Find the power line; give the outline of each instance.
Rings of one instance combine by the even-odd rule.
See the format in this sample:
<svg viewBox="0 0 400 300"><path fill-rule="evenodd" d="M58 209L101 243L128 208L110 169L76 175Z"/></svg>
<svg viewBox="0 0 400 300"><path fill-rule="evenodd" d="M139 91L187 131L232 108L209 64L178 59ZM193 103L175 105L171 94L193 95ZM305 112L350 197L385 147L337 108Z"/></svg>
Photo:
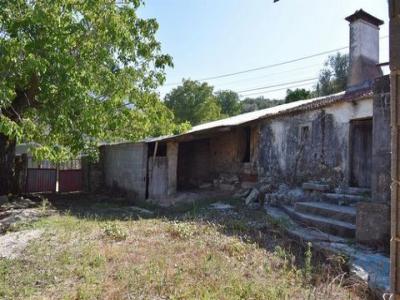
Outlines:
<svg viewBox="0 0 400 300"><path fill-rule="evenodd" d="M239 91L236 93L245 93L247 92L261 90L270 88L279 87L292 84L308 82L309 81L313 81L318 79L318 77L314 77L316 78L303 79L303 80L294 81L283 83L277 84L261 87L250 89Z"/></svg>
<svg viewBox="0 0 400 300"><path fill-rule="evenodd" d="M289 86L282 88L265 91L261 92L257 92L243 95L243 94L239 96L241 97L246 97L250 96L259 95L267 94L273 92L285 90L295 88L307 86L313 83L316 83L316 81L314 82L306 83L295 85Z"/></svg>
<svg viewBox="0 0 400 300"><path fill-rule="evenodd" d="M344 46L346 47L342 47L326 51L321 52L307 56L302 57L282 62L263 66L255 68L248 69L231 73L222 74L220 75L195 79L193 80L201 81L205 81L212 80L229 77L238 75L251 72L267 69L284 65L304 60L336 52L343 50L348 49L348 46ZM181 84L181 82L177 82L173 83L168 83L164 86L172 86ZM388 38L388 36L384 36L379 39L384 39Z"/></svg>
<svg viewBox="0 0 400 300"><path fill-rule="evenodd" d="M288 64L308 59L324 55L343 50L348 48L347 46L345 47L337 48L332 50L326 51L311 55L299 58L286 61L255 68L245 70L236 72L219 75L215 76L202 78L198 79L194 79L194 80L201 81L205 81L218 79L242 74L271 68ZM179 85L182 82L176 82L174 83L166 84L165 86Z"/></svg>
<svg viewBox="0 0 400 300"><path fill-rule="evenodd" d="M220 84L216 84L216 88L220 88L219 87L228 85L242 82L247 81L249 81L257 79L268 78L273 76L282 74L286 74L302 70L311 69L318 66L319 66L320 68L321 64L312 64L314 65L309 65L304 67L287 70L285 71L272 73L261 76L254 77L248 78L243 79L234 81L227 82Z"/></svg>

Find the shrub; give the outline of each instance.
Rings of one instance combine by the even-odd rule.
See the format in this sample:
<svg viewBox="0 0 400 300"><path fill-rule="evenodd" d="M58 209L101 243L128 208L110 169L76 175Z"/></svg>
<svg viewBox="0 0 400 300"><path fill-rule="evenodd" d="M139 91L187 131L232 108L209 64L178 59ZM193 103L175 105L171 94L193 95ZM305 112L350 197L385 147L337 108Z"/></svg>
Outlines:
<svg viewBox="0 0 400 300"><path fill-rule="evenodd" d="M120 241L121 240L126 240L126 239L128 235L126 229L114 222L115 223L108 222L103 225L103 230L106 237L116 240Z"/></svg>
<svg viewBox="0 0 400 300"><path fill-rule="evenodd" d="M187 223L183 223L171 222L166 230L170 233L171 237L179 239L184 239L182 240L188 239L194 235L195 233L195 229L193 225Z"/></svg>

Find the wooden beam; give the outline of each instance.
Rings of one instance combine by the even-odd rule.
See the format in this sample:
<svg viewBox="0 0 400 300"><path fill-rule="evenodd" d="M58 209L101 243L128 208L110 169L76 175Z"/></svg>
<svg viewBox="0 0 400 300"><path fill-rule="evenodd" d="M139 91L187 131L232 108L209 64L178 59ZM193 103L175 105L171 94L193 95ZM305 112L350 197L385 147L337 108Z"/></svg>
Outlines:
<svg viewBox="0 0 400 300"><path fill-rule="evenodd" d="M400 300L400 201L399 197L400 193L400 131L400 0L389 0L389 16L390 20L389 27L390 31L389 38L390 47L391 93L391 149L392 153L391 164L391 174L392 178L391 193L391 228L390 263L391 269L390 271L392 299Z"/></svg>

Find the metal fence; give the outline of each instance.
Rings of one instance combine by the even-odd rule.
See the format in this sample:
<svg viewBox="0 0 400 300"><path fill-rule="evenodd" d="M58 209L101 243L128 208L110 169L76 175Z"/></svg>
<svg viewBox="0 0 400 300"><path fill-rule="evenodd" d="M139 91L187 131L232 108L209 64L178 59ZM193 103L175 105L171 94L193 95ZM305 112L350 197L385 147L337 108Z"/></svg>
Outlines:
<svg viewBox="0 0 400 300"><path fill-rule="evenodd" d="M27 193L40 192L68 192L81 191L83 188L83 175L81 163L81 159L75 159L59 164L55 164L49 161L36 161L29 157L28 160L28 164L25 190Z"/></svg>

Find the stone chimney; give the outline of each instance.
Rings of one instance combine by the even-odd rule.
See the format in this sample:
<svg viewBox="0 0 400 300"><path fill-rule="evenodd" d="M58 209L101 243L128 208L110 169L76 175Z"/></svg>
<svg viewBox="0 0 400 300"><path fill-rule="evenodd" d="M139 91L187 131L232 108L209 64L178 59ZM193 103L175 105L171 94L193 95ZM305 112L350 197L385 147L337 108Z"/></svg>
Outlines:
<svg viewBox="0 0 400 300"><path fill-rule="evenodd" d="M381 68L377 65L379 62L379 26L383 24L384 22L360 9L346 19L350 24L350 34L349 57L350 61L347 89L349 91L370 87L372 82L374 79L383 75Z"/></svg>

